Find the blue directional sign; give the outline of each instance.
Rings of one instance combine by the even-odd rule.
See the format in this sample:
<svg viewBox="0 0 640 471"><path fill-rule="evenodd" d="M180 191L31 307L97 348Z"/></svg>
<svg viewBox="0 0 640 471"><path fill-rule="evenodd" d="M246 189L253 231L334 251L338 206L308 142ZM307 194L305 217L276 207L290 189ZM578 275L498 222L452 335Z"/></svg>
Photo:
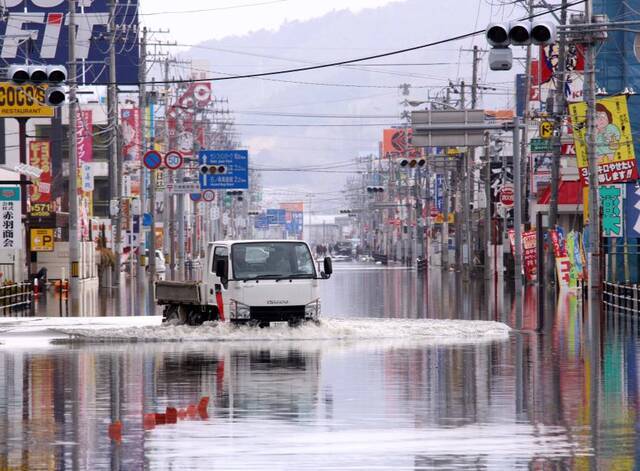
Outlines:
<svg viewBox="0 0 640 471"><path fill-rule="evenodd" d="M443 212L443 196L444 190L443 186L444 182L444 179L442 175L437 174L435 184L435 205L438 212Z"/></svg>
<svg viewBox="0 0 640 471"><path fill-rule="evenodd" d="M266 214L269 225L286 225L286 211L283 209L267 209Z"/></svg>
<svg viewBox="0 0 640 471"><path fill-rule="evenodd" d="M248 154L247 150L206 150L199 152L199 176L200 186L202 190L211 189L230 189L249 190Z"/></svg>

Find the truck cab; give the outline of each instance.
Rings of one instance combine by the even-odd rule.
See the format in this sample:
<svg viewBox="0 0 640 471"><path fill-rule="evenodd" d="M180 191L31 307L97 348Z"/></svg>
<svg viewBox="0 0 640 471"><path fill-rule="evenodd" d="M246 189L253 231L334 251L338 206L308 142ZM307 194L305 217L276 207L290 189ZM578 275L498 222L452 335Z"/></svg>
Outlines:
<svg viewBox="0 0 640 471"><path fill-rule="evenodd" d="M165 304L165 320L176 320L191 324L198 324L205 320L220 320L265 326L272 322L286 322L290 325L297 325L305 321L318 321L321 310L319 283L330 276L332 272L331 259L325 258L322 272L317 268L307 242L293 240L239 240L210 242L208 246L206 264L203 270L203 279L195 282L157 282L156 287L156 296L159 304Z"/></svg>

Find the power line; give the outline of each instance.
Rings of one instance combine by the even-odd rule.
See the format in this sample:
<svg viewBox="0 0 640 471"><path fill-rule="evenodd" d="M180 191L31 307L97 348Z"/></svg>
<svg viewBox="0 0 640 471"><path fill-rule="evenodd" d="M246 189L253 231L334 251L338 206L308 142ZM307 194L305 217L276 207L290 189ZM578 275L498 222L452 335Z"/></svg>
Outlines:
<svg viewBox="0 0 640 471"><path fill-rule="evenodd" d="M483 29L419 45L402 49L392 51L353 59L350 59L328 63L273 71L248 74L234 75L222 77L215 77L200 79L178 79L163 81L150 81L131 83L121 83L121 85L161 84L182 83L191 83L205 81L223 81L280 75L308 71L340 66L407 53L471 37L486 31ZM562 9L562 7L558 7L544 12L527 16L521 20L531 19L551 13ZM569 7L579 4L584 3L585 0L578 0L567 5Z"/></svg>

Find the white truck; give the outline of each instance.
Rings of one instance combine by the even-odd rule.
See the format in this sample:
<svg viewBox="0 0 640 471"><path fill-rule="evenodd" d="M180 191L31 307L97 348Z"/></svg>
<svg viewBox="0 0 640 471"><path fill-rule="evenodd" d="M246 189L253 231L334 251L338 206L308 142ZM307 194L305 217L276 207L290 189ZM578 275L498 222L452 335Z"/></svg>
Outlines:
<svg viewBox="0 0 640 471"><path fill-rule="evenodd" d="M293 327L305 321L318 321L321 309L319 290L319 281L330 277L332 273L332 260L327 256L323 262L323 271L317 268L307 242L292 240L233 240L208 243L206 262L203 271L203 279L198 281L156 281L156 303L164 305L163 322L169 321L191 325L199 325L207 321L225 321L263 326L267 326L272 322L286 322Z"/></svg>

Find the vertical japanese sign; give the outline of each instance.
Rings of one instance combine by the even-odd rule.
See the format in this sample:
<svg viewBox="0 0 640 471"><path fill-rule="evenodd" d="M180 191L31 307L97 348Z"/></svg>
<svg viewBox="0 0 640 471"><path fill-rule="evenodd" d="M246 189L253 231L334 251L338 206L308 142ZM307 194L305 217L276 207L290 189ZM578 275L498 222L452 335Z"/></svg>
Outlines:
<svg viewBox="0 0 640 471"><path fill-rule="evenodd" d="M30 212L31 216L38 217L48 217L51 213L51 188L52 182L51 159L51 141L39 140L29 142L29 159L30 165L39 168L42 172L38 178L32 178L32 184L29 188L30 202L31 203Z"/></svg>
<svg viewBox="0 0 640 471"><path fill-rule="evenodd" d="M21 210L20 187L16 186L2 186L0 189L0 217L1 221L0 234L0 248L7 249L22 249L21 224L21 219L22 215Z"/></svg>
<svg viewBox="0 0 640 471"><path fill-rule="evenodd" d="M602 211L602 232L605 237L623 237L623 208L624 186L620 185L607 185L599 187L600 204Z"/></svg>
<svg viewBox="0 0 640 471"><path fill-rule="evenodd" d="M596 101L596 153L598 161L598 180L600 184L607 184L618 183L637 180L638 176L637 166L635 158L631 128L626 99L623 95ZM583 186L588 185L588 163L586 141L586 119L587 107L585 101L569 105L574 137L577 161L581 180Z"/></svg>
<svg viewBox="0 0 640 471"><path fill-rule="evenodd" d="M640 188L636 188L634 183L627 183L626 188L625 208L626 234L628 238L640 238Z"/></svg>
<svg viewBox="0 0 640 471"><path fill-rule="evenodd" d="M88 240L89 236L90 220L92 213L93 171L92 173L93 147L93 133L92 110L82 110L79 115L76 128L77 140L78 179L79 212L80 232L83 240Z"/></svg>
<svg viewBox="0 0 640 471"><path fill-rule="evenodd" d="M527 280L532 281L536 279L537 271L537 240L536 231L526 231L522 233L522 246L523 268ZM508 232L512 254L515 254L515 231L511 228Z"/></svg>
<svg viewBox="0 0 640 471"><path fill-rule="evenodd" d="M122 109L120 114L121 120L122 147L121 149L125 174L124 181L124 194L127 196L139 195L140 185L138 168L140 168L142 155L141 146L141 133L140 110L136 108Z"/></svg>

